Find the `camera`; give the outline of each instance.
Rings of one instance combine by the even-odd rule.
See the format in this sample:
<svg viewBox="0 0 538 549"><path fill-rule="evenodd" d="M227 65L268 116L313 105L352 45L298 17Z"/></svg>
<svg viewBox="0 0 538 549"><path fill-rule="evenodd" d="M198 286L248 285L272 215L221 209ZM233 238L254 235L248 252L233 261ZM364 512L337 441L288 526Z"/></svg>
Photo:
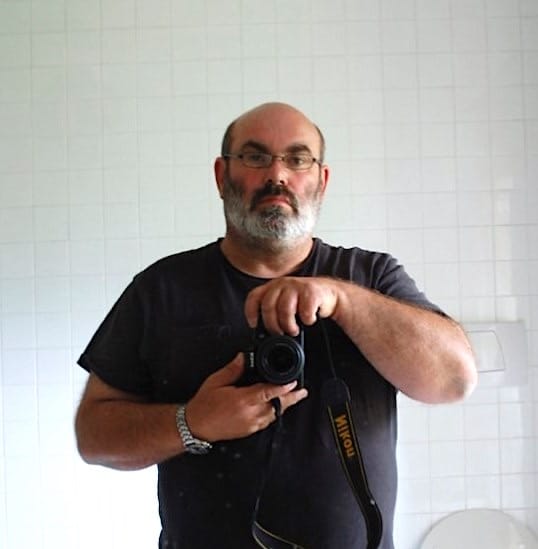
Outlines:
<svg viewBox="0 0 538 549"><path fill-rule="evenodd" d="M305 363L304 342L304 331L300 326L300 333L294 337L286 335L272 335L267 332L260 319L254 332L250 349L245 352L245 381L249 384L259 382L264 382L281 385L297 380L297 388L304 387L304 367Z"/></svg>

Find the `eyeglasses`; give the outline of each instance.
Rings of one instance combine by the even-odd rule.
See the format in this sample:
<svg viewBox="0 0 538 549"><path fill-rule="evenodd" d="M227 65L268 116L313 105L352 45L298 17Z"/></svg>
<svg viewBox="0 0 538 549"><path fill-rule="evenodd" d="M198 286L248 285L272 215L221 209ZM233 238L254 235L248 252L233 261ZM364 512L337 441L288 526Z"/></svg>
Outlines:
<svg viewBox="0 0 538 549"><path fill-rule="evenodd" d="M296 171L301 171L310 169L315 162L321 166L321 162L310 154L305 152L293 152L282 155L273 155L269 153L264 153L256 151L234 154L224 154L223 157L239 159L244 166L257 169L266 168L272 165L274 159L280 159L289 170Z"/></svg>

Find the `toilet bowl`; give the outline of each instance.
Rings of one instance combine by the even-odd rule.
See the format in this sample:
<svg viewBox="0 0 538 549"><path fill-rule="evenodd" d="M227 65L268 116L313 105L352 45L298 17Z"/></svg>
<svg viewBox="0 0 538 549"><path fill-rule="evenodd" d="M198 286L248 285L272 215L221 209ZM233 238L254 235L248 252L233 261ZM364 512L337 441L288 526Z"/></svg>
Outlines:
<svg viewBox="0 0 538 549"><path fill-rule="evenodd" d="M431 528L419 549L538 549L538 539L528 528L502 511L487 509L472 509L453 513L442 519Z"/></svg>

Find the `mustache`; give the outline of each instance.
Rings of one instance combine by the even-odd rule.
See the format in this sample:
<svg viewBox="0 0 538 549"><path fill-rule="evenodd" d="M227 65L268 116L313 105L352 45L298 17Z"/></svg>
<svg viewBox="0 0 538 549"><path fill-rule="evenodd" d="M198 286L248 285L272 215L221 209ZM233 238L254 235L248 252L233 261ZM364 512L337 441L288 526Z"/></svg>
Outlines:
<svg viewBox="0 0 538 549"><path fill-rule="evenodd" d="M251 200L250 209L252 212L260 202L267 197L274 196L282 196L287 199L294 212L298 212L299 206L298 201L295 195L286 187L282 185L279 185L273 182L267 182L264 186L255 192Z"/></svg>

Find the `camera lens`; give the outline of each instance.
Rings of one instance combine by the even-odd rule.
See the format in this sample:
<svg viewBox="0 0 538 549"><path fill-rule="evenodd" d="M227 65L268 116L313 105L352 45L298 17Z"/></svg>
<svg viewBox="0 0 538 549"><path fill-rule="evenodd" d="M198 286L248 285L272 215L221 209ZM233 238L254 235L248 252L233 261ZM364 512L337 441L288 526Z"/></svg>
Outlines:
<svg viewBox="0 0 538 549"><path fill-rule="evenodd" d="M303 348L292 338L288 336L272 336L263 341L258 350L256 356L258 372L262 378L270 383L279 384L285 384L298 379L303 369L305 360Z"/></svg>
<svg viewBox="0 0 538 549"><path fill-rule="evenodd" d="M274 371L280 374L285 374L296 367L296 353L286 345L278 344L268 352L265 359Z"/></svg>

